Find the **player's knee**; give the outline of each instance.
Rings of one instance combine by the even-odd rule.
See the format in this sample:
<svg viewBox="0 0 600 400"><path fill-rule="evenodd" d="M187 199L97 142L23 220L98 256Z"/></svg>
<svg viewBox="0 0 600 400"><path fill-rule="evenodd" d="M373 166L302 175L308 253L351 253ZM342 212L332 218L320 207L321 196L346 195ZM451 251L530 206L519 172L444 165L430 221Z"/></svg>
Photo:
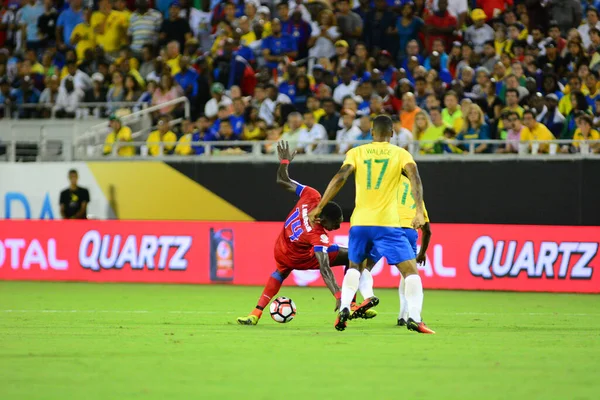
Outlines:
<svg viewBox="0 0 600 400"><path fill-rule="evenodd" d="M276 271L272 273L272 277L280 282L282 282L286 279L289 274L289 273L277 271Z"/></svg>
<svg viewBox="0 0 600 400"><path fill-rule="evenodd" d="M405 278L411 275L418 275L418 269L415 260L409 260L398 264L397 267L402 275Z"/></svg>

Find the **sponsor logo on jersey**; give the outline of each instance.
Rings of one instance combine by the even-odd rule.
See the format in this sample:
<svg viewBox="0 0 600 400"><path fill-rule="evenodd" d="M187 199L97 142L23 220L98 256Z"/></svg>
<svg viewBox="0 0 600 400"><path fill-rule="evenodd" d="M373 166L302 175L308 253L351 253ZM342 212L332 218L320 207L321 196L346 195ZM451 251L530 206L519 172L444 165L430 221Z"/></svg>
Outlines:
<svg viewBox="0 0 600 400"><path fill-rule="evenodd" d="M329 238L326 234L322 234L320 237L321 242L325 244L328 244L329 242Z"/></svg>

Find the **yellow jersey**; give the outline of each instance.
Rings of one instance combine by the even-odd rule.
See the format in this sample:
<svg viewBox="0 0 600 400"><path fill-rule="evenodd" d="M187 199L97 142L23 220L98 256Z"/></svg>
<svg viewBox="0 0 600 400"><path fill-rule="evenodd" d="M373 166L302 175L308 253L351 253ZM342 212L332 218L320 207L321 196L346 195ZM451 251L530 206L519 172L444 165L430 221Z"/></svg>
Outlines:
<svg viewBox="0 0 600 400"><path fill-rule="evenodd" d="M171 75L174 76L181 71L180 64L181 55L179 55L175 57L176 58L166 60L166 63L169 67L171 71Z"/></svg>
<svg viewBox="0 0 600 400"><path fill-rule="evenodd" d="M176 134L171 131L167 131L161 139L160 131L156 130L149 135L147 139L148 153L152 156L157 156L172 152L178 142ZM164 153L161 153L160 145L161 141L163 143L163 147Z"/></svg>
<svg viewBox="0 0 600 400"><path fill-rule="evenodd" d="M410 180L402 174L401 179L400 191L398 193L398 212L400 219L401 227L406 228L412 228L412 222L416 214L416 204L412 192ZM424 216L425 222L430 222L428 214L423 201Z"/></svg>
<svg viewBox="0 0 600 400"><path fill-rule="evenodd" d="M108 53L114 52L120 50L123 38L126 34L129 21L124 14L115 10L113 10L107 15L99 11L93 12L91 19L91 26L94 30L98 27L103 26L103 33L96 33L96 43L102 47Z"/></svg>
<svg viewBox="0 0 600 400"><path fill-rule="evenodd" d="M587 138L586 139L579 128L578 127L574 133L572 146L576 147L580 147L580 142L585 142L589 140L600 140L600 133L596 130L595 129L591 129ZM598 145L593 145L596 146Z"/></svg>
<svg viewBox="0 0 600 400"><path fill-rule="evenodd" d="M178 155L190 155L194 153L193 148L192 150L191 144L192 134L184 134L179 140L176 146L175 150L175 154Z"/></svg>
<svg viewBox="0 0 600 400"><path fill-rule="evenodd" d="M91 49L95 49L96 44L96 40L94 30L92 26L85 23L81 23L76 25L72 32L71 37L71 41L78 35L80 36L80 40L77 43L75 48L77 53L78 61L83 61L86 50Z"/></svg>
<svg viewBox="0 0 600 400"><path fill-rule="evenodd" d="M132 133L129 127L124 126L117 132L111 132L107 137L105 141L104 150L104 154L107 155L112 154L113 146L117 141L121 143L124 142L132 142ZM135 148L132 146L121 146L116 153L120 156L126 157L135 155Z"/></svg>
<svg viewBox="0 0 600 400"><path fill-rule="evenodd" d="M400 185L402 172L407 164L415 163L412 156L408 151L387 142L373 142L356 147L348 151L344 164L353 165L355 173L355 185L356 191L355 208L351 218L351 226L370 226L401 227L398 211L398 192Z"/></svg>

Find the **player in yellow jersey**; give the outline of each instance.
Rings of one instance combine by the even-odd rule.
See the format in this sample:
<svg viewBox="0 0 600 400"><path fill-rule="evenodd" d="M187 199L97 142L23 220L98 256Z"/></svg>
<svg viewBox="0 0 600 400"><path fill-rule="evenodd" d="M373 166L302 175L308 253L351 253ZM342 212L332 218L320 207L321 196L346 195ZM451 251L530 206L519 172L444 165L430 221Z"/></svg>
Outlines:
<svg viewBox="0 0 600 400"><path fill-rule="evenodd" d="M417 249L418 231L412 228L412 221L415 216L416 210L416 206L411 189L410 180L403 174L401 178L400 190L398 193L398 211L400 218L400 224L406 235L414 254L417 254ZM431 237L431 232L428 213L424 203L423 205L424 217L425 223L421 228L422 233L421 246L416 259L416 264L421 264L425 263L426 257L426 253ZM401 278L399 285L400 310L397 322L397 326L406 326L408 318L408 311L405 293L406 287L404 278ZM375 250L370 255L367 267L370 270L381 257Z"/></svg>
<svg viewBox="0 0 600 400"><path fill-rule="evenodd" d="M353 148L346 154L346 158L341 168L329 184L320 202L309 214L310 222L316 222L324 206L335 197L351 174L355 172L355 185L356 191L355 208L351 218L351 226L349 238L349 255L350 267L343 279L340 310L334 325L337 330L342 331L346 328L350 315L351 302L358 288L366 260L373 250L387 259L388 263L397 267L405 279L408 314L407 329L423 333L435 333L421 321L421 312L423 300L423 290L415 259L415 254L403 229L398 212L398 197L403 171L409 179L415 203L415 216L410 224L415 229L420 229L425 223L422 185L416 164L409 152L389 143L393 134L393 123L390 117L381 115L374 119L372 128L373 142ZM378 304L380 300L373 295L366 298L352 316L357 316Z"/></svg>

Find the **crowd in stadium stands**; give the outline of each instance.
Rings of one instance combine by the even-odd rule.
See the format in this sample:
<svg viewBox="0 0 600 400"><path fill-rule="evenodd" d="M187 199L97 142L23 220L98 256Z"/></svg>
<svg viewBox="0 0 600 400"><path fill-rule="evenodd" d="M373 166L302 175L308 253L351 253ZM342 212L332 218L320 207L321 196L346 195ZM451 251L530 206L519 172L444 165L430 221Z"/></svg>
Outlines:
<svg viewBox="0 0 600 400"><path fill-rule="evenodd" d="M600 146L586 141L600 139L600 21L597 0L283 0L43 0L0 0L0 113L16 118L109 118L112 131L106 140L105 152L127 157L140 151L129 144L133 132L118 117L150 105L166 105L153 115L156 128L147 138L149 154L201 154L207 149L197 142L286 139L299 152L343 154L359 140L369 141L372 115L389 113L395 121L393 142L404 147L412 140L422 142L419 152L428 153L515 153L528 141L537 152L599 152ZM185 95L191 104L191 118L174 127L169 122L184 115L183 105L167 102ZM249 149L225 143L214 147L222 152L245 152ZM469 140L502 139L503 145L469 144ZM557 138L571 141L558 147L534 142ZM320 141L336 140L335 147Z"/></svg>

